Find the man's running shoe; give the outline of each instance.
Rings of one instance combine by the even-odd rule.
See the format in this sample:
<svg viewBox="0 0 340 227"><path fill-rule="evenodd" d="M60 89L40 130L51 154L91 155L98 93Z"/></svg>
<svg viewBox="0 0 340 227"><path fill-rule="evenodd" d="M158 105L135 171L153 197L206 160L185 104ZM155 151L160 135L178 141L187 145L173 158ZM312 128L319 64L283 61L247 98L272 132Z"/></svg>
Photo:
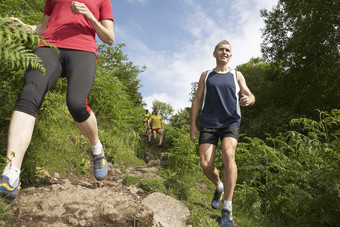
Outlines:
<svg viewBox="0 0 340 227"><path fill-rule="evenodd" d="M7 202L11 202L18 196L21 184L19 180L17 187L14 187L9 184L9 179L8 177L4 175L0 175L0 196L5 198Z"/></svg>
<svg viewBox="0 0 340 227"><path fill-rule="evenodd" d="M102 154L97 155L93 155L93 165L94 175L96 179L100 181L105 179L106 176L108 171L108 164L106 158L104 154L104 152L100 153Z"/></svg>
<svg viewBox="0 0 340 227"><path fill-rule="evenodd" d="M222 189L220 189L216 188L214 195L214 199L213 197L212 202L211 204L213 209L219 209L220 205L221 206L223 199L224 194L224 190Z"/></svg>
<svg viewBox="0 0 340 227"><path fill-rule="evenodd" d="M222 211L222 215L220 223L220 227L232 227L234 223L233 218L232 212L228 210L223 208Z"/></svg>

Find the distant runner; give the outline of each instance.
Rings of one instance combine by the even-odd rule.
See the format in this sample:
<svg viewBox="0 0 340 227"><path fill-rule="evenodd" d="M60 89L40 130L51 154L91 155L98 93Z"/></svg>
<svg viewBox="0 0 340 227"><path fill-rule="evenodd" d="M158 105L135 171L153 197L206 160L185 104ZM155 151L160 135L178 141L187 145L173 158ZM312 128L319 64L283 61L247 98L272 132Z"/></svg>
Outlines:
<svg viewBox="0 0 340 227"><path fill-rule="evenodd" d="M145 134L147 134L148 128L148 122L147 122L150 117L150 114L148 110L146 110L146 111L142 116L142 118L144 129Z"/></svg>
<svg viewBox="0 0 340 227"><path fill-rule="evenodd" d="M200 78L197 91L192 104L190 130L190 138L194 144L198 133L196 122L202 98L203 99L202 110L200 118L199 150L201 166L205 175L216 187L215 193L212 202L212 208L217 209L221 206L224 193L224 200L220 225L222 227L230 227L234 224L232 212L232 200L237 178L237 168L235 160L235 150L237 145L241 120L240 106L247 106L255 104L255 97L248 88L244 77L239 71L233 70L228 68L228 63L232 56L230 43L224 40L217 44L213 53L216 60L216 68L203 72ZM219 177L219 173L214 164L216 149L219 139L221 140L224 169L223 176L224 186ZM242 96L239 100L239 92Z"/></svg>
<svg viewBox="0 0 340 227"><path fill-rule="evenodd" d="M44 39L56 46L60 52L41 43L34 53L41 58L46 69L46 74L31 68L25 72L23 89L14 108L8 132L7 155L8 161L0 178L0 195L13 199L17 197L20 187L20 169L26 151L31 141L37 113L42 104L45 95L56 83L59 78L63 76L67 77L67 106L76 124L90 141L93 157L94 169L94 175L97 180L102 180L107 176L108 166L103 147L98 136L97 120L93 112L88 105L88 97L93 84L96 72L96 58L97 47L95 37L97 33L100 40L107 44L112 45L115 38L113 24L111 0L96 0L79 2L70 0L46 0L44 12L41 23L37 25L27 25L17 18L11 17L13 21L18 22L42 35Z"/></svg>
<svg viewBox="0 0 340 227"><path fill-rule="evenodd" d="M157 133L160 134L160 137L158 146L160 147L162 146L162 142L163 138L164 129L162 121L162 119L161 115L158 114L159 110L160 109L156 108L154 110L154 116L153 114L150 118L150 126L152 123L152 132L154 141L156 142L157 137Z"/></svg>
<svg viewBox="0 0 340 227"><path fill-rule="evenodd" d="M155 112L153 110L152 115L150 115L148 119L147 120L148 134L148 144L151 144L151 140L152 128L152 122L150 122L150 119L153 114L154 116Z"/></svg>

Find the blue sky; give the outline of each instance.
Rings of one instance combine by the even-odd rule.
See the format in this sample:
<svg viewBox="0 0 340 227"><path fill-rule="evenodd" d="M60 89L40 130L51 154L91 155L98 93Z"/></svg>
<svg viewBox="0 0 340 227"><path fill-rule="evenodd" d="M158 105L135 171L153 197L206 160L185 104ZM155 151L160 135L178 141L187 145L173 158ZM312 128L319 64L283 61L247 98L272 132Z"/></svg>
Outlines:
<svg viewBox="0 0 340 227"><path fill-rule="evenodd" d="M229 64L231 68L247 62L253 57L261 56L260 50L261 36L260 29L265 26L259 12L261 8L271 10L278 0L111 0L113 11L116 39L116 43L127 43L123 51L135 65L146 66L146 71L140 74L139 78L143 87L140 90L148 109L151 109L152 101L157 100L170 104L176 111L191 106L189 102L191 87L191 83L198 81L201 73L215 66L215 60L212 55L213 49L218 42L225 39L231 43L233 56Z"/></svg>

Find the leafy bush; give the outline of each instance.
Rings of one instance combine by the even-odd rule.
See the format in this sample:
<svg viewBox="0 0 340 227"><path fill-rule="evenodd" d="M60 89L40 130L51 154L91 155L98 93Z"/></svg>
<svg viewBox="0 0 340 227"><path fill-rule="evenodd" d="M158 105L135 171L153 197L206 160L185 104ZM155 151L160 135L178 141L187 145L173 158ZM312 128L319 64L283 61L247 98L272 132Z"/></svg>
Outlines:
<svg viewBox="0 0 340 227"><path fill-rule="evenodd" d="M288 131L275 138L268 138L268 144L259 139L246 137L247 143L239 143L237 151L237 159L239 176L235 194L235 202L240 212L250 213L255 220L265 220L266 225L285 226L297 225L302 226L317 225L335 226L339 221L338 213L340 209L339 204L339 181L333 181L340 178L339 166L340 162L339 130L340 110L333 110L331 114L321 113L321 118L319 122L303 118L291 120L291 124L296 127L300 125L301 132L293 131ZM315 208L318 213L316 217L312 212Z"/></svg>
<svg viewBox="0 0 340 227"><path fill-rule="evenodd" d="M190 138L188 133L184 133L180 130L176 128L169 126L166 131L166 135L167 143L171 142L171 146L169 154L169 164L168 168L172 170L177 172L180 176L189 172L194 171L200 170L200 163L199 156L197 151L198 147L197 143L193 144Z"/></svg>

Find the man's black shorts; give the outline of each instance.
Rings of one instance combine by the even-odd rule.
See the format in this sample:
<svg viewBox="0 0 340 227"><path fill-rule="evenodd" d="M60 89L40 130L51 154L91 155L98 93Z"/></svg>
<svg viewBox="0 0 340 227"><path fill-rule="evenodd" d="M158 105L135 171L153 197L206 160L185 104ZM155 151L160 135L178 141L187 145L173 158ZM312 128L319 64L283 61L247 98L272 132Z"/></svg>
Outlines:
<svg viewBox="0 0 340 227"><path fill-rule="evenodd" d="M220 128L202 128L200 129L199 144L203 144L207 143L208 144L212 144L217 145L219 139L223 140L223 138L227 137L231 137L236 139L237 140L238 140L239 134L239 127L235 126L230 126L232 127Z"/></svg>

